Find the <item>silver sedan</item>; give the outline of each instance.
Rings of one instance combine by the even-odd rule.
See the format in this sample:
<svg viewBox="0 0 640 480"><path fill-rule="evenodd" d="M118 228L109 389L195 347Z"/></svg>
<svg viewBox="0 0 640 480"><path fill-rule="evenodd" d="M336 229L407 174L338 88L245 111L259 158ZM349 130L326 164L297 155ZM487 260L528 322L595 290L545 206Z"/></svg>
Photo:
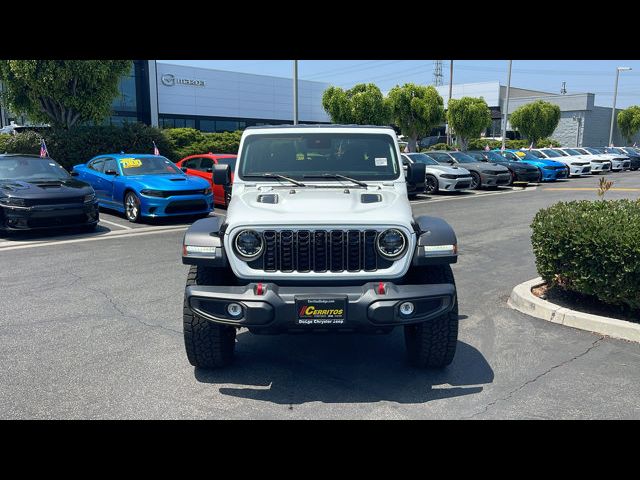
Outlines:
<svg viewBox="0 0 640 480"><path fill-rule="evenodd" d="M442 165L426 154L422 153L410 153L402 155L412 163L418 162L425 164L426 173L425 184L427 194L432 194L441 191L459 191L469 189L472 183L472 177L470 172L464 168L453 166Z"/></svg>

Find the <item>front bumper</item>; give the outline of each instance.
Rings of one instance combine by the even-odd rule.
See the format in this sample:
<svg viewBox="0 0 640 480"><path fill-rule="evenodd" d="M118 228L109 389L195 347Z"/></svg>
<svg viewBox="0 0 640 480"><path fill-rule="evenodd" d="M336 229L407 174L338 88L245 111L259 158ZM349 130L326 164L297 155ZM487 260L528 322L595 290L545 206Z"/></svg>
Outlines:
<svg viewBox="0 0 640 480"><path fill-rule="evenodd" d="M450 179L439 177L438 179L439 185L439 189L443 191L459 191L464 190L470 188L472 180L471 176L467 177L463 177L455 179Z"/></svg>
<svg viewBox="0 0 640 480"><path fill-rule="evenodd" d="M534 182L538 181L539 175L539 171L537 170L531 171L519 170L521 171L517 170L515 171L516 179L517 181Z"/></svg>
<svg viewBox="0 0 640 480"><path fill-rule="evenodd" d="M547 181L560 179L564 179L568 177L568 168L563 168L558 170L554 169L550 169L542 168L543 176L543 181Z"/></svg>
<svg viewBox="0 0 640 480"><path fill-rule="evenodd" d="M570 174L571 176L575 176L584 175L590 173L591 169L590 165L583 166L575 165L571 165L569 166Z"/></svg>
<svg viewBox="0 0 640 480"><path fill-rule="evenodd" d="M508 172L496 175L487 174L485 173L481 173L481 184L483 187L487 187L504 185L508 185L511 181L511 174Z"/></svg>
<svg viewBox="0 0 640 480"><path fill-rule="evenodd" d="M379 281L353 286L282 286L272 283L262 283L262 294L258 295L257 284L253 283L243 286L188 286L185 291L187 306L197 315L212 322L249 328L254 333L271 333L325 331L366 332L387 331L397 326L428 321L450 311L455 303L456 290L453 284L400 285L384 281L385 293L379 293ZM337 325L327 325L321 322L301 325L297 324L296 297L345 298L346 316L344 323ZM230 303L239 303L243 310L242 318L236 320L228 316L226 307ZM400 314L399 305L410 300L415 306L414 312L407 316Z"/></svg>
<svg viewBox="0 0 640 480"><path fill-rule="evenodd" d="M214 207L214 199L212 194L208 195L177 195L164 198L140 195L141 203L141 215L149 217L189 215L211 212Z"/></svg>
<svg viewBox="0 0 640 480"><path fill-rule="evenodd" d="M605 172L610 170L610 166L609 162L592 162L591 165L591 173L598 173Z"/></svg>
<svg viewBox="0 0 640 480"><path fill-rule="evenodd" d="M18 231L96 225L99 220L99 216L98 201L82 204L56 204L41 206L33 206L29 207L1 205L2 214L0 217L0 229Z"/></svg>

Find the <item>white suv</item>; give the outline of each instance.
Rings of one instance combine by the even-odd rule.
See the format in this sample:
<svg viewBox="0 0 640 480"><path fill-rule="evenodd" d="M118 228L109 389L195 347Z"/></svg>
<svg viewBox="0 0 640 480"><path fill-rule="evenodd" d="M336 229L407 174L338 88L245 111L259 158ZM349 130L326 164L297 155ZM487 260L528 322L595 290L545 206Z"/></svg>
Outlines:
<svg viewBox="0 0 640 480"><path fill-rule="evenodd" d="M223 367L232 360L237 329L244 327L253 333L270 334L293 332L354 332L389 333L396 327L403 327L410 362L417 366L443 367L452 361L456 349L458 321L457 291L450 264L457 262L457 241L453 229L440 218L425 216L414 217L407 196L406 183L425 180L425 165L417 162L407 166L406 179L396 136L392 128L330 125L250 127L243 132L236 164L231 200L225 217L212 217L195 222L186 232L183 243L183 263L191 265L185 290L183 319L186 354L192 365L207 368ZM226 185L231 181L228 166L219 165L214 170L214 183Z"/></svg>

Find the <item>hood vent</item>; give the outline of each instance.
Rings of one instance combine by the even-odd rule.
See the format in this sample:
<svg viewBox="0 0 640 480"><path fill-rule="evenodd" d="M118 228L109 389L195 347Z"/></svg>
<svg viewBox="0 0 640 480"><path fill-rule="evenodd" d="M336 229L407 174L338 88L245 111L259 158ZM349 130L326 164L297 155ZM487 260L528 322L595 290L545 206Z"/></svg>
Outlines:
<svg viewBox="0 0 640 480"><path fill-rule="evenodd" d="M170 181L186 181L186 178L171 178Z"/></svg>
<svg viewBox="0 0 640 480"><path fill-rule="evenodd" d="M382 195L380 194L376 194L366 193L361 195L361 203L367 204L368 203L375 203L382 202Z"/></svg>
<svg viewBox="0 0 640 480"><path fill-rule="evenodd" d="M278 202L278 195L276 194L259 194L257 198L257 202L259 203L272 204L277 204Z"/></svg>

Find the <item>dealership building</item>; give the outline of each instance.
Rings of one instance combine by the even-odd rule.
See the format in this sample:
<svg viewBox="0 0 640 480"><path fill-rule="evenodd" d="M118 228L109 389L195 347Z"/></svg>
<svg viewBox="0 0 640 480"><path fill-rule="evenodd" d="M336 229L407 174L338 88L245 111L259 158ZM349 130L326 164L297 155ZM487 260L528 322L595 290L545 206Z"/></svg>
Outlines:
<svg viewBox="0 0 640 480"><path fill-rule="evenodd" d="M558 140L564 146L603 146L608 144L612 107L595 106L595 93L558 94L514 87L510 87L508 111L509 115L520 106L538 100L543 100L560 106L561 116L558 126L550 138ZM452 98L458 99L464 96L475 97L483 97L491 110L492 122L491 126L486 133L486 137L500 137L502 117L506 104L506 87L495 81L489 82L460 84L452 86ZM626 141L621 135L614 121L613 140L614 145L625 145ZM438 92L443 98L446 106L449 95L449 85L437 87ZM507 122L507 137L516 138L517 133L512 130L511 125ZM616 109L616 115L622 110Z"/></svg>
<svg viewBox="0 0 640 480"><path fill-rule="evenodd" d="M177 127L190 127L209 132L232 131L255 125L276 124L291 124L293 120L293 87L291 78L286 78L161 63L154 60L136 60L130 73L120 78L120 96L113 103L112 113L106 123L116 124L139 121L147 124L166 128ZM322 94L330 84L299 79L298 86L298 123L329 123L330 119L323 109L321 103ZM9 124L12 120L19 124L24 124L25 120L2 109L0 113L0 127Z"/></svg>

